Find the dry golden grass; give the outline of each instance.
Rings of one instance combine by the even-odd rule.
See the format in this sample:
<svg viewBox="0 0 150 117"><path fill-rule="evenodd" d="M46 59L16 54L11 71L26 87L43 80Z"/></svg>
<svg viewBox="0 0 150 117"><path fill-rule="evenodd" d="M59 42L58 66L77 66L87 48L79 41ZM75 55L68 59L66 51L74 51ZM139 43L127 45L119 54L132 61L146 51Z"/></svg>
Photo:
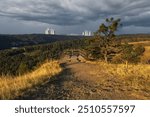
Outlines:
<svg viewBox="0 0 150 117"><path fill-rule="evenodd" d="M141 44L150 44L150 41L141 41L137 42L131 42L128 44L134 44L132 45Z"/></svg>
<svg viewBox="0 0 150 117"><path fill-rule="evenodd" d="M99 66L103 66L101 67L106 70L106 72L112 75L115 75L119 77L117 78L127 78L132 76L135 77L141 77L145 79L150 78L150 65L138 64L137 65L133 64L129 64L128 67L124 64L109 64L101 62L97 64L101 65Z"/></svg>
<svg viewBox="0 0 150 117"><path fill-rule="evenodd" d="M150 59L150 46L145 46L145 51L142 57L141 58L141 62L144 63L149 63Z"/></svg>
<svg viewBox="0 0 150 117"><path fill-rule="evenodd" d="M91 74L99 75L100 79L101 79L100 82L101 82L106 85L107 85L107 83L106 78L115 79L121 82L122 82L122 87L123 85L127 88L130 89L139 90L139 92L134 94L134 95L138 95L136 97L140 96L139 95L138 93L141 91L142 92L149 92L150 94L150 65L139 64L135 65L133 64L129 64L128 67L124 64L109 64L102 62L93 63L89 62L91 64L95 64L95 65L100 67ZM143 99L147 99L145 98L140 98Z"/></svg>
<svg viewBox="0 0 150 117"><path fill-rule="evenodd" d="M141 41L137 42L129 42L129 44L137 45L141 45L145 47L145 51L142 57L141 58L141 62L144 63L149 63L150 57L150 41Z"/></svg>
<svg viewBox="0 0 150 117"><path fill-rule="evenodd" d="M13 77L9 76L1 76L0 79L0 99L13 99L19 95L21 95L22 91L32 87L35 85L41 84L43 82L53 76L61 72L61 70L62 70L57 61L48 61L46 62L38 68L32 72L30 73L28 73L22 76Z"/></svg>
<svg viewBox="0 0 150 117"><path fill-rule="evenodd" d="M124 64L111 64L103 62L92 62L88 61L85 63L95 64L99 66L99 70L97 71L101 70L106 72L104 73L109 73L107 74L118 76L120 78L126 78L130 76L138 77L142 76L144 78L149 78L150 80L150 65L144 64L129 64L128 67Z"/></svg>

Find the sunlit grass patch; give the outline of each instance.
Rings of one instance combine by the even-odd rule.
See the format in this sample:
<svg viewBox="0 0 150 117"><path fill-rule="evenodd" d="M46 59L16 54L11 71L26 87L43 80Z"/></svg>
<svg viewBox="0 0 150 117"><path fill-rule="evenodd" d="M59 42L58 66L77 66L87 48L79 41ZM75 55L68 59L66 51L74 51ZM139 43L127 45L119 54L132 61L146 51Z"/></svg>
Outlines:
<svg viewBox="0 0 150 117"><path fill-rule="evenodd" d="M1 76L0 79L0 99L12 99L21 94L22 92L20 91L30 88L35 85L40 84L46 80L57 74L62 70L58 62L56 61L47 61L35 70L30 73L28 73L24 75L15 77L9 76Z"/></svg>

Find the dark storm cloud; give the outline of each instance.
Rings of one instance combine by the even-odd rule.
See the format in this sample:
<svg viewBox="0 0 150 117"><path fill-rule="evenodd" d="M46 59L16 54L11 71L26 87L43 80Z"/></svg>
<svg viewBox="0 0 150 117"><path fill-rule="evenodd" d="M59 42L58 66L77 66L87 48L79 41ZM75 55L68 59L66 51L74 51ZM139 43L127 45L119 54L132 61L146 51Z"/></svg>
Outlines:
<svg viewBox="0 0 150 117"><path fill-rule="evenodd" d="M97 20L112 16L121 18L123 22L124 25L129 26L127 25L142 26L150 26L150 4L149 0L1 0L0 3L0 15L3 16L11 17L16 19L28 21L33 21L51 24L60 25L76 25L85 23L90 22L94 22Z"/></svg>

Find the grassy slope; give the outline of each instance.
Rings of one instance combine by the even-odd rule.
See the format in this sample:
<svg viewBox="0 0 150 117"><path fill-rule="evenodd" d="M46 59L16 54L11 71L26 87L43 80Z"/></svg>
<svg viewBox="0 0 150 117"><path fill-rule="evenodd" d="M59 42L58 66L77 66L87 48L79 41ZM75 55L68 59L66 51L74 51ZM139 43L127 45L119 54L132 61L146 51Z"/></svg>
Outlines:
<svg viewBox="0 0 150 117"><path fill-rule="evenodd" d="M141 41L137 42L131 42L128 44L139 45L143 45L145 47L145 51L142 57L141 58L141 62L144 63L149 63L150 57L150 41Z"/></svg>
<svg viewBox="0 0 150 117"><path fill-rule="evenodd" d="M141 58L141 62L144 63L149 63L150 61L150 46L145 46L145 51L142 57Z"/></svg>
<svg viewBox="0 0 150 117"><path fill-rule="evenodd" d="M9 76L1 76L0 79L0 99L13 99L19 95L21 95L22 91L27 89L30 88L31 88L35 85L36 85L40 84L54 75L59 74L57 73L61 72L61 68L58 63L57 61L49 61L45 63L38 68L34 71L30 73L28 73L22 76L13 77Z"/></svg>
<svg viewBox="0 0 150 117"><path fill-rule="evenodd" d="M95 64L95 68L97 66L99 66L95 71L89 72L93 75L97 75L99 78L98 82L102 84L107 87L111 86L115 91L118 91L118 89L122 90L125 94L129 92L131 92L130 96L135 98L130 98L133 99L149 99L150 97L149 92L150 94L150 67L149 65L145 65L141 64L135 65L132 64L128 65L128 69L125 64L109 64L102 62L93 63L89 62L92 64ZM115 80L119 81L120 82L116 85L117 86L113 85L113 81L115 84ZM124 99L127 97L121 97ZM121 93L120 94L121 96Z"/></svg>
<svg viewBox="0 0 150 117"><path fill-rule="evenodd" d="M148 65L144 65L140 64L136 65L129 65L128 68L128 70L124 64L117 64L119 65L113 64L106 64L102 62L100 62L95 64L95 66L99 66L98 69L94 70L93 72L89 71L90 73L91 74L99 77L98 81L95 82L97 82L104 85L104 89L105 87L107 88L110 84L116 91L120 90L125 93L126 92L131 90L132 96L136 97L136 99L149 99L148 94L150 91L150 66ZM22 90L24 90L29 89L35 85L40 84L47 79L52 76L60 72L61 70L57 62L48 62L44 64L36 70L32 72L22 76L20 76L13 78L4 76L0 78L0 99L12 99L19 95L21 95ZM150 52L150 46L145 46L146 50L143 57L148 56L147 58L149 58ZM113 83L109 84L108 80L109 81L113 80L113 78L117 78L120 84L113 86ZM146 42L136 42L131 44L147 44L147 40ZM92 63L90 64L94 64L96 63ZM92 79L95 77L91 77ZM110 78L112 79L108 79L109 78Z"/></svg>
<svg viewBox="0 0 150 117"><path fill-rule="evenodd" d="M123 64L107 64L103 62L76 62L78 61L72 59L71 62L68 62L62 66L63 68L62 72L53 78L53 80L50 80L44 84L41 84L37 86L32 89L27 90L22 97L17 98L20 99L72 99L150 99L150 66L146 65L129 65L127 70L125 65Z"/></svg>

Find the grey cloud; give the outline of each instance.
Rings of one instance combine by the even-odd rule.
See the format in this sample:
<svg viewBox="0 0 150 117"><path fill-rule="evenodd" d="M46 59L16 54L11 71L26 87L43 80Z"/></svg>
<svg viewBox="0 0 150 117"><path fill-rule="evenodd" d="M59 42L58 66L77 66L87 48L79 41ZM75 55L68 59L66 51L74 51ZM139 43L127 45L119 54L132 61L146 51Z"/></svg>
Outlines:
<svg viewBox="0 0 150 117"><path fill-rule="evenodd" d="M112 16L120 17L122 20L124 25L129 26L127 25L144 26L150 26L149 19L150 21L150 5L149 0L1 0L0 3L0 15L3 16L10 17L21 20L29 21L33 21L51 24L60 25L79 25L84 23L93 22L97 21L97 20Z"/></svg>

